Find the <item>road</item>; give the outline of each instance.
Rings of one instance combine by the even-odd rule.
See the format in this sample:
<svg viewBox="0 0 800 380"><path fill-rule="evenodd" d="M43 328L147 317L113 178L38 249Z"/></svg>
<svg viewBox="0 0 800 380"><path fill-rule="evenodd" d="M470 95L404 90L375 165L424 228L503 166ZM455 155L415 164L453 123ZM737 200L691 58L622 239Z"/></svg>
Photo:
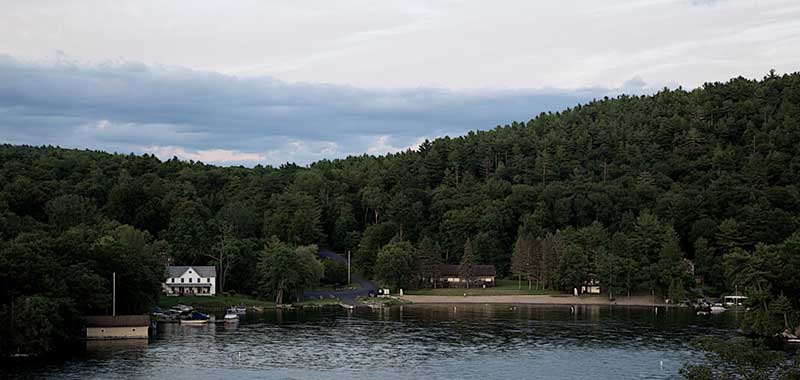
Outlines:
<svg viewBox="0 0 800 380"><path fill-rule="evenodd" d="M307 291L303 293L304 298L308 299L329 298L334 297L347 304L355 304L356 298L361 297L368 297L370 292L374 293L377 289L376 285L357 275L351 274L351 281L358 284L360 288L348 290L328 291ZM319 256L324 259L330 259L347 264L347 258L327 249L320 249Z"/></svg>

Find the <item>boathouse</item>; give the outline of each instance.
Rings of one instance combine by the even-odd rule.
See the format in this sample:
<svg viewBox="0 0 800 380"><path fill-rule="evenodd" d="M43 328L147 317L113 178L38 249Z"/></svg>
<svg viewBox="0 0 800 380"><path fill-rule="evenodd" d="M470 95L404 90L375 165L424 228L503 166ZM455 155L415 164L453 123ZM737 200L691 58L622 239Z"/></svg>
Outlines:
<svg viewBox="0 0 800 380"><path fill-rule="evenodd" d="M215 294L216 290L216 268L213 266L167 266L167 277L163 287L163 292L168 296L191 295L206 295L211 296Z"/></svg>
<svg viewBox="0 0 800 380"><path fill-rule="evenodd" d="M86 333L86 339L90 340L111 339L147 339L150 323L150 319L148 315L121 315L119 316L91 316L85 317Z"/></svg>

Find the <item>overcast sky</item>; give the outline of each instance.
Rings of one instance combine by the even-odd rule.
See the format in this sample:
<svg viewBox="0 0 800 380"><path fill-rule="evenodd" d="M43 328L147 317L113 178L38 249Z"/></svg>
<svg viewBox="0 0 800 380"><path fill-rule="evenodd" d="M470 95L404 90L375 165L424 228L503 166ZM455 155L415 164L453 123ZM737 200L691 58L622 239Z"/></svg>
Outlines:
<svg viewBox="0 0 800 380"><path fill-rule="evenodd" d="M683 0L601 1L263 1L120 1L2 0L0 7L0 142L99 149L119 152L154 153L163 158L178 157L225 165L279 164L290 160L304 165L316 160L364 153L381 154L417 146L421 140L530 119L541 111L558 110L605 95L651 92L665 86L694 88L707 81L723 81L738 75L760 79L771 67L780 72L797 72L800 60L800 1Z"/></svg>

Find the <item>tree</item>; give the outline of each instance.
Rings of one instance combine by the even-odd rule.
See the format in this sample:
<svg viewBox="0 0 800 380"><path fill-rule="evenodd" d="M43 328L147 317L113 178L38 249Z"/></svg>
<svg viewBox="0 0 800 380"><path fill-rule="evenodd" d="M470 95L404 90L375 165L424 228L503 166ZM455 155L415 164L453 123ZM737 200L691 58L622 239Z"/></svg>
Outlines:
<svg viewBox="0 0 800 380"><path fill-rule="evenodd" d="M464 245L464 250L459 267L458 273L461 280L465 282L466 289L470 287L470 283L474 282L475 278L474 248L470 239L467 239Z"/></svg>
<svg viewBox="0 0 800 380"><path fill-rule="evenodd" d="M562 270L564 267L563 263L567 254L567 247L559 230L554 233L548 233L543 241L542 280L546 288L551 288L559 286L563 275Z"/></svg>
<svg viewBox="0 0 800 380"><path fill-rule="evenodd" d="M800 374L800 369L789 360L783 352L772 350L762 341L741 337L724 340L713 337L701 337L694 340L691 345L704 352L706 364L687 364L680 371L684 379L691 380L738 379L797 379Z"/></svg>
<svg viewBox="0 0 800 380"><path fill-rule="evenodd" d="M324 237L321 222L321 211L314 198L306 193L287 193L274 194L270 199L264 221L264 236L275 236L288 243L298 245L319 243Z"/></svg>
<svg viewBox="0 0 800 380"><path fill-rule="evenodd" d="M258 264L259 280L259 291L262 296L274 298L277 304L283 304L286 298L286 294L294 295L298 299L303 290L312 287L317 284L324 274L323 266L316 258L318 250L315 245L302 246L294 248L274 237L267 242L264 252Z"/></svg>
<svg viewBox="0 0 800 380"><path fill-rule="evenodd" d="M542 283L542 262L543 250L541 241L532 239L528 236L520 236L515 244L512 256L512 272L518 276L519 281L524 276L528 283L528 290L532 289L533 282Z"/></svg>
<svg viewBox="0 0 800 380"><path fill-rule="evenodd" d="M72 194L67 194L51 199L45 206L45 211L48 217L49 223L60 231L63 231L71 227L82 224L91 225L97 222L97 209L94 203L90 199Z"/></svg>
<svg viewBox="0 0 800 380"><path fill-rule="evenodd" d="M409 242L397 238L383 247L378 253L376 264L376 275L391 288L397 289L410 287L415 277L415 271L417 268L415 260L415 251L413 245Z"/></svg>
<svg viewBox="0 0 800 380"><path fill-rule="evenodd" d="M347 283L348 279L347 267L345 263L336 260L330 259L326 259L322 261L324 270L324 274L322 280L323 283L338 285Z"/></svg>
<svg viewBox="0 0 800 380"><path fill-rule="evenodd" d="M363 233L356 253L353 261L356 268L364 274L368 276L374 273L378 253L382 247L388 243L397 233L396 225L390 222L367 226Z"/></svg>
<svg viewBox="0 0 800 380"><path fill-rule="evenodd" d="M435 289L438 281L441 276L440 266L442 263L442 258L437 246L434 243L432 239L426 236L420 242L416 250L416 256L415 260L417 264L416 272L418 277L420 286L424 287L431 286Z"/></svg>

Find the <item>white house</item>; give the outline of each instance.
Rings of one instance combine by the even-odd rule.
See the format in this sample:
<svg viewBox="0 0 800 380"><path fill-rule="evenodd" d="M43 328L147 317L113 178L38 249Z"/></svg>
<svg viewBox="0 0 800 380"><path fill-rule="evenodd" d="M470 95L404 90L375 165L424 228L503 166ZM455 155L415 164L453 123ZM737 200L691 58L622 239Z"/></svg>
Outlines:
<svg viewBox="0 0 800 380"><path fill-rule="evenodd" d="M163 286L164 293L171 296L186 295L214 295L216 291L216 268L213 266L167 266L167 278Z"/></svg>

